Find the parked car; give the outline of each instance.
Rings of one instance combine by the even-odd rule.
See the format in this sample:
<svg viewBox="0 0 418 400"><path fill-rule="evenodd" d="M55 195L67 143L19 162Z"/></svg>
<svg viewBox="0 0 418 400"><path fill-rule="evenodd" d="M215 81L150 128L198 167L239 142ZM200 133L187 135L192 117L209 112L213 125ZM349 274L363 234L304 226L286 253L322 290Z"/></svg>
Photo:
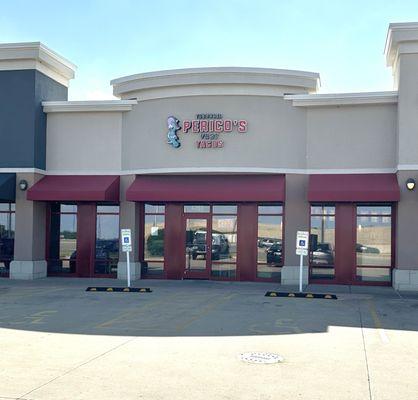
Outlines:
<svg viewBox="0 0 418 400"><path fill-rule="evenodd" d="M13 259L14 249L14 239L12 238L1 238L0 241L0 259L4 264L5 269L8 270L10 267L10 263Z"/></svg>
<svg viewBox="0 0 418 400"><path fill-rule="evenodd" d="M378 248L362 245L364 244L357 243L356 246L356 252L367 253L369 253L380 254L380 250Z"/></svg>
<svg viewBox="0 0 418 400"><path fill-rule="evenodd" d="M269 247L276 243L280 242L280 240L273 238L260 238L258 241L258 247L262 248L263 247Z"/></svg>
<svg viewBox="0 0 418 400"><path fill-rule="evenodd" d="M332 246L330 243L318 243L315 250L311 253L311 264L314 265L318 266L329 265L333 265L334 263L334 258Z"/></svg>
<svg viewBox="0 0 418 400"><path fill-rule="evenodd" d="M118 240L97 240L96 244L95 263L95 273L103 273L103 274L112 272L110 270L111 266L109 262L112 258L117 258L119 250L118 244ZM70 267L70 272L76 272L76 263L77 251L75 251L71 254L69 263Z"/></svg>
<svg viewBox="0 0 418 400"><path fill-rule="evenodd" d="M222 257L220 256L229 254L229 244L228 240L224 234L216 233L212 233L212 242L211 246L212 260L218 260ZM202 256L205 260L206 256L206 237L207 231L199 230L194 233L193 241L193 245L191 249L191 252L193 260L197 259L198 256Z"/></svg>
<svg viewBox="0 0 418 400"><path fill-rule="evenodd" d="M283 259L282 252L282 243L278 242L277 242L272 245L266 250L267 259L267 263L270 264L281 264Z"/></svg>

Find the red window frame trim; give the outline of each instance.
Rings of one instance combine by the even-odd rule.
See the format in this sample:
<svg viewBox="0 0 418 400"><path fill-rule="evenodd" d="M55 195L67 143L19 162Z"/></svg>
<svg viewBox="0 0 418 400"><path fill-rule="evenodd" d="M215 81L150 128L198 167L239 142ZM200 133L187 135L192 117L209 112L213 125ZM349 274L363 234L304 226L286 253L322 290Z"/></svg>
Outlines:
<svg viewBox="0 0 418 400"><path fill-rule="evenodd" d="M238 239L238 227L239 223L238 214L239 203L232 202L228 203L224 202L214 202L209 204L210 206L209 219L210 217L211 232L213 232L213 216L235 216L237 221L236 228L236 234ZM211 280L226 281L237 281L239 275L238 252L238 240L236 246L236 262L221 262L217 260L211 260L210 273L212 270L212 264L222 264L235 265L235 277L213 276L211 272L209 279ZM224 205L233 205L237 208L235 213L225 213L213 212L213 205L217 206Z"/></svg>
<svg viewBox="0 0 418 400"><path fill-rule="evenodd" d="M285 202L257 202L256 204L257 224L259 215L266 216L282 216L282 263L279 268L280 268L280 277L281 277L282 269L285 264L285 229L286 225L285 220ZM258 214L258 206L267 206L270 205L280 205L282 208L282 214L274 214L266 213ZM274 278L262 278L257 276L258 265L269 265L266 263L259 263L256 257L255 264L255 276L254 281L259 282L279 282ZM257 227L256 241L255 239L256 255L258 250L258 225ZM281 283L281 278L280 279L279 283Z"/></svg>
<svg viewBox="0 0 418 400"><path fill-rule="evenodd" d="M96 261L103 261L103 259L97 259L96 256L97 234L97 219L98 215L118 215L118 245L120 246L120 205L118 203L118 212L112 211L114 212L108 212L98 211L98 206L117 206L114 204L108 204L96 203L95 223L96 229L94 252L94 257L92 261L93 265L92 264L93 277L102 278L117 278L117 272L113 273L106 274L96 273L95 270ZM120 259L119 256L120 252L120 248L118 246L118 264ZM104 261L109 262L112 260L108 258Z"/></svg>
<svg viewBox="0 0 418 400"><path fill-rule="evenodd" d="M51 228L51 218L54 213L59 215L63 214L70 215L76 215L77 219L76 218L76 223L78 219L78 206L77 203L69 202L48 202L47 206L46 221L46 236L45 251L47 266L47 276L56 277L76 277L78 276L77 272L70 272L66 273L62 272L49 272L49 261L58 261L67 260L62 258L54 259L50 259L50 250ZM67 211L61 212L61 204L68 205L75 205L77 208L77 210L74 212ZM53 211L51 206L58 204L60 208L59 211ZM77 239L78 230L76 230L76 249L78 237ZM61 224L61 218L60 220L60 226ZM60 244L57 245L60 246Z"/></svg>
<svg viewBox="0 0 418 400"><path fill-rule="evenodd" d="M326 216L334 216L334 225L336 221L336 203L325 203L313 202L309 204L309 235L311 235L312 224L311 223L311 218L317 216L321 217ZM312 280L316 283L328 282L329 283L335 280L335 253L334 256L334 265L326 265L323 267L332 267L334 270L334 278L330 279L322 278L316 278L312 276L312 268L318 268L312 265L311 261L310 248L308 254L308 259L309 271L308 275L309 277L309 281ZM334 214L323 214L311 213L311 207L334 207ZM334 230L334 254L336 251L336 242L335 227Z"/></svg>
<svg viewBox="0 0 418 400"><path fill-rule="evenodd" d="M142 263L155 263L153 264L161 263L161 261L145 259L145 249L146 245L145 230L145 223L146 215L164 215L164 231L166 228L166 214L167 202L140 202L140 228L139 243L139 258L141 266L141 279L167 279L167 266L166 255L165 253L162 262L163 266L163 270L162 274L146 274L142 275ZM164 206L164 212L146 212L146 204L158 206ZM164 243L166 239L164 235Z"/></svg>
<svg viewBox="0 0 418 400"><path fill-rule="evenodd" d="M0 214L6 214L10 215L10 219L12 214L16 215L15 203L11 202L0 202L2 204L8 204L9 206L9 210L5 211L4 210L0 210ZM0 255L0 262L9 262L9 267L8 271L4 273L0 273L0 278L9 278L10 276L10 264L14 259L14 248L13 251L13 258L9 259L3 258ZM12 205L14 205L14 207L12 210ZM14 232L16 228L17 227L14 227ZM14 236L13 239L14 241Z"/></svg>
<svg viewBox="0 0 418 400"><path fill-rule="evenodd" d="M393 275L392 272L396 267L396 250L397 208L397 202L369 202L349 202L353 208L352 228L354 233L355 244L357 240L357 206L375 205L376 206L391 206L391 242L392 260L391 267L380 267L383 268L390 268L391 272L390 277L390 281L362 281L353 279L349 282L343 284L361 286L392 286ZM329 284L338 283L333 279L312 278L311 273L311 266L309 262L309 283L322 284ZM309 232L311 232L311 220L310 215L311 206L320 206L318 205L330 206L334 205L336 207L341 202L325 202L323 203L316 201L309 203ZM352 270L354 277L356 273L357 262L353 265ZM353 251L355 261L356 257L355 245ZM336 252L338 249L337 240L335 244Z"/></svg>
<svg viewBox="0 0 418 400"><path fill-rule="evenodd" d="M55 202L47 202L46 223L45 257L47 262L47 276L60 277L66 278L67 277L80 277L80 273L77 270L77 263L76 266L76 271L67 273L59 272L48 272L48 263L51 261L58 261L54 259L50 259L49 255L50 253L51 225L51 218L52 214L58 214L77 215L77 224L76 251L79 238L78 239L79 206L86 204L85 202L53 201ZM98 274L94 273L94 268L96 259L95 256L96 239L97 231L96 233L97 225L97 206L104 205L117 205L113 201L109 204L103 204L103 202L92 202L95 204L94 221L94 242L91 243L94 250L93 254L90 255L89 262L90 278L117 278L117 274ZM57 212L52 211L52 204L58 204L60 209L62 204L77 206L77 212L69 211L65 211L61 212L61 210ZM100 212L100 214L115 214L117 213L104 213ZM89 220L93 223L93 217ZM119 216L120 218L120 211Z"/></svg>
<svg viewBox="0 0 418 400"><path fill-rule="evenodd" d="M396 225L396 217L397 203L392 203L382 202L381 204L373 203L355 203L355 222L354 220L355 227L355 231L356 245L357 243L357 217L391 217L391 266L381 266L363 265L359 266L357 263L357 256L356 261L355 268L361 268L390 269L390 281L382 281L378 282L370 281L358 281L360 282L367 283L372 285L381 284L388 284L392 285L392 272L395 267L396 259L396 231L395 233ZM366 206L368 205L373 206L385 206L391 208L391 214L357 214L357 207Z"/></svg>

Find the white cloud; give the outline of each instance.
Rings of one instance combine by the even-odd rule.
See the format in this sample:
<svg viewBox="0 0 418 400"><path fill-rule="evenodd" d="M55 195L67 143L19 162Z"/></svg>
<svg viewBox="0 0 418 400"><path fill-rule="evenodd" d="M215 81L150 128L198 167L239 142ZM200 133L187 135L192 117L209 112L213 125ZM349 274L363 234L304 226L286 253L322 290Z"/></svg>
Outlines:
<svg viewBox="0 0 418 400"><path fill-rule="evenodd" d="M117 99L112 92L112 87L104 88L103 85L89 85L88 82L86 86L82 85L72 85L73 82L70 82L69 95L69 100L81 100L79 101L88 100L113 100Z"/></svg>

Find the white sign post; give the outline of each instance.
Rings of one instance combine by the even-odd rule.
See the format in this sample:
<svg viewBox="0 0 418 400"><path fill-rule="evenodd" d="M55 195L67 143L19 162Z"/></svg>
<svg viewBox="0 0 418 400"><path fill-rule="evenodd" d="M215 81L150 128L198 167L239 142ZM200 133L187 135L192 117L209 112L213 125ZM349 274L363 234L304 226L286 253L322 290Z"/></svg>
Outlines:
<svg viewBox="0 0 418 400"><path fill-rule="evenodd" d="M296 254L301 256L300 257L299 282L299 292L302 292L303 276L303 256L308 255L309 236L309 232L305 231L297 231L296 246Z"/></svg>
<svg viewBox="0 0 418 400"><path fill-rule="evenodd" d="M127 253L127 285L129 289L131 283L130 280L130 252L132 251L131 230L129 229L121 229L121 233L122 251Z"/></svg>

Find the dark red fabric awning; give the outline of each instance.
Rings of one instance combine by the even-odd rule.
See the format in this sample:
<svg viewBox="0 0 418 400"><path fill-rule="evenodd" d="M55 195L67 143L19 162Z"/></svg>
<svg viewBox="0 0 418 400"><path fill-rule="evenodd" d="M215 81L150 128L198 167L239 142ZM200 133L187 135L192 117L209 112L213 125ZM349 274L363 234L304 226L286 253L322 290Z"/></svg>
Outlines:
<svg viewBox="0 0 418 400"><path fill-rule="evenodd" d="M27 191L27 200L52 201L110 201L115 202L119 201L119 186L120 176L72 175L51 175L43 178L35 184Z"/></svg>
<svg viewBox="0 0 418 400"><path fill-rule="evenodd" d="M127 200L132 201L167 202L255 202L259 201L268 202L281 202L285 200L285 179L284 175L178 175L149 176L137 176L135 180L128 189L126 195Z"/></svg>
<svg viewBox="0 0 418 400"><path fill-rule="evenodd" d="M397 179L396 174L319 174L317 175L310 175L309 179L308 200L311 202L369 202L395 202L400 200L400 191Z"/></svg>

